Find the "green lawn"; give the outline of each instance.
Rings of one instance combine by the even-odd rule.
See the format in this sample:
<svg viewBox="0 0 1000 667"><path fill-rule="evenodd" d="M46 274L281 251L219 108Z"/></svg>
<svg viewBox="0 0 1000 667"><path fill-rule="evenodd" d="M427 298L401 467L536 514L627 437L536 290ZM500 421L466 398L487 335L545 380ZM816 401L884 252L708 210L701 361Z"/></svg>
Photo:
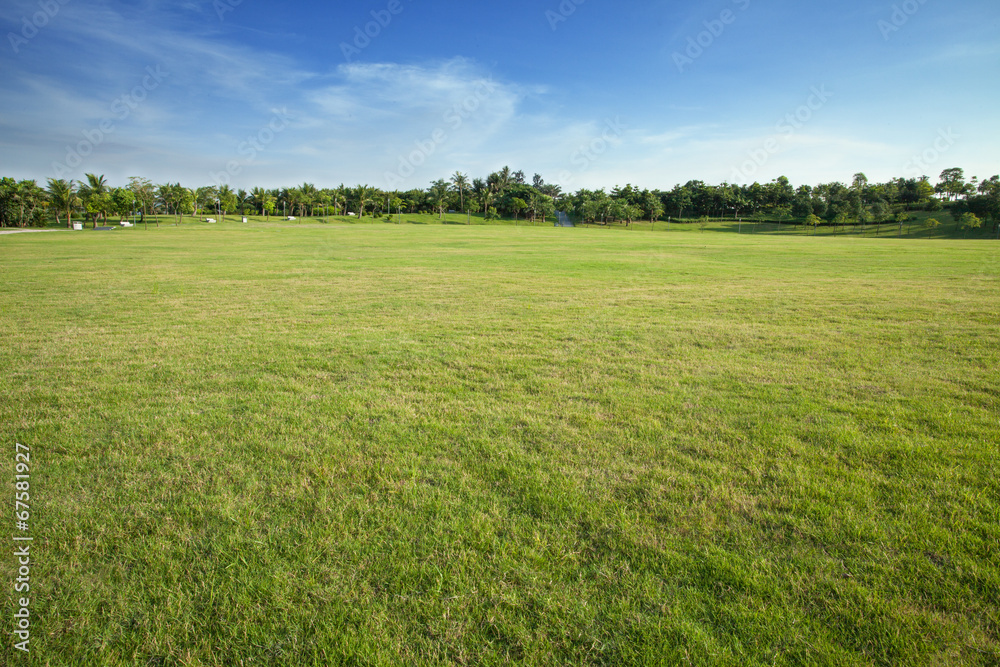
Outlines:
<svg viewBox="0 0 1000 667"><path fill-rule="evenodd" d="M998 240L998 232L992 221L984 222L981 228L976 230L963 230L950 211L925 212L916 211L908 213L912 218L900 226L897 222L877 224L869 223L862 225L852 223L845 226L836 226L827 222L815 228L805 225L799 220L781 222L773 221L759 222L746 218L742 220L710 220L703 231L699 220L689 219L681 223L661 220L652 225L648 221L636 221L629 227L629 231L684 231L727 232L731 233L833 237L848 236L855 238L884 239L946 239L969 240ZM925 223L930 219L938 220L939 225L929 228ZM617 224L610 227L620 229L623 225Z"/></svg>
<svg viewBox="0 0 1000 667"><path fill-rule="evenodd" d="M138 229L155 228L157 221L160 226L198 226L209 225L204 220L215 219L217 224L224 226L241 223L241 217L247 217L249 225L271 225L296 226L322 224L374 225L390 224L445 225L537 226L553 226L553 217L548 217L544 222L539 218L533 223L529 220L508 218L485 221L482 213L446 213L442 215L435 213L411 213L393 214L390 222L383 216L373 217L367 212L364 217L348 216L324 215L317 210L315 216L294 216L296 220L289 220L280 214L276 216L262 216L251 214L242 216L238 213L231 213L226 216L207 214L177 216L161 214L148 216L145 224L138 223ZM53 229L65 229L65 218L60 225L53 218L48 221L47 227ZM99 221L98 225L119 226L118 217L112 215L107 222ZM89 220L85 222L85 228L90 229L94 223ZM126 220L138 222L138 218L130 217Z"/></svg>
<svg viewBox="0 0 1000 667"><path fill-rule="evenodd" d="M0 663L50 665L645 665L996 665L1000 660L1000 349L1000 242L681 232L660 234L522 226L251 223L0 236L0 440L8 454L3 504L14 505L14 441L31 446L32 650L30 659L5 646ZM9 541L2 567L5 629L12 627L16 564Z"/></svg>
<svg viewBox="0 0 1000 667"><path fill-rule="evenodd" d="M773 221L757 222L750 219L736 220L711 220L703 226L698 219L687 219L679 223L675 220L660 220L652 224L648 221L637 220L628 226L618 222L607 225L580 224L583 228L637 232L682 232L737 233L749 235L768 235L870 238L875 239L942 239L965 240L998 240L998 232L990 220L977 230L963 230L949 210L933 212L916 211L908 213L912 218L901 226L895 223L837 226L826 223L814 229L796 221L777 222ZM411 213L393 214L391 222L383 218L324 215L319 213L315 216L298 217L293 221L285 220L284 216L247 216L250 225L298 226L316 224L380 225L385 224L448 225L529 226L552 227L554 222L552 217L532 222L521 219L516 220L508 218L485 221L481 213L461 214ZM139 225L142 230L159 221L160 226L202 226L206 217L213 217L221 225L239 224L241 216L235 213L224 217L209 215L175 217L167 215L150 216L146 225ZM939 221L939 226L927 227L925 222L932 218ZM47 226L52 229L64 228L52 219ZM117 226L117 218L112 218L107 224ZM94 222L87 222L88 229Z"/></svg>

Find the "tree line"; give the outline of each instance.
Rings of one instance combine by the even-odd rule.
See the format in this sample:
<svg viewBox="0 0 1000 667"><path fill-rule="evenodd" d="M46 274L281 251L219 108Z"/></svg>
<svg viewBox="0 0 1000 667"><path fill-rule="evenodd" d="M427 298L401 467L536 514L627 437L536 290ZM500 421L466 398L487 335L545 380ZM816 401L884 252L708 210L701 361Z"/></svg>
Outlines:
<svg viewBox="0 0 1000 667"><path fill-rule="evenodd" d="M855 174L850 184L836 182L795 188L785 176L768 183L710 185L697 180L678 185L668 191L635 189L630 185L607 192L603 190L581 190L569 197L562 207L583 222L600 224L619 223L628 225L637 220L657 221L694 219L763 220L813 225L850 225L879 224L901 221L911 211L939 211L947 205L956 219L964 219L971 227L984 219L1000 225L1000 177L995 176L981 182L976 177L967 181L961 168L951 168L942 172L938 185L931 185L929 178L894 179L883 183L870 183L864 173Z"/></svg>
<svg viewBox="0 0 1000 667"><path fill-rule="evenodd" d="M190 188L177 183L154 184L146 178L131 177L127 184L113 188L102 175L88 174L83 182L49 179L45 189L32 180L0 179L0 227L45 226L54 216L56 223L71 226L74 217L96 224L118 218L153 216L154 224L159 224L159 216L181 216L252 214L265 217L354 216L388 217L417 213L475 212L487 220L503 218L546 222L558 209L582 223L629 226L636 221L727 219L732 220L764 220L812 225L865 225L901 221L908 211L936 211L945 206L970 229L990 221L996 231L1000 225L1000 176L967 179L962 168L945 169L934 186L927 177L871 183L863 173L855 174L850 184L836 182L795 188L785 176L767 183L710 185L696 179L668 190L639 189L631 186L566 193L537 174L529 181L524 172L505 167L480 179L459 172L431 183L428 188L392 192L366 185L319 188L309 182L291 188L236 190L227 185Z"/></svg>

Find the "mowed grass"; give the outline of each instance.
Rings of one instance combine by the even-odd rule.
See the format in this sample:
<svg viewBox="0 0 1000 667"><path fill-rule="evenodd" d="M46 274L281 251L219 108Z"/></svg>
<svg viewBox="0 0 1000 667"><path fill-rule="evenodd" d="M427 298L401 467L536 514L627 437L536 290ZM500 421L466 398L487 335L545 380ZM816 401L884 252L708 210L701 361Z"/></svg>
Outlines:
<svg viewBox="0 0 1000 667"><path fill-rule="evenodd" d="M996 665L1000 659L1000 488L996 450L1000 431L1000 243L792 237L700 233L642 234L583 229L394 225L223 225L1 236L0 438L10 461L2 486L12 507L14 442L32 447L32 657L3 648L9 664L70 665L629 665L662 664ZM15 559L2 558L5 627L13 617Z"/></svg>

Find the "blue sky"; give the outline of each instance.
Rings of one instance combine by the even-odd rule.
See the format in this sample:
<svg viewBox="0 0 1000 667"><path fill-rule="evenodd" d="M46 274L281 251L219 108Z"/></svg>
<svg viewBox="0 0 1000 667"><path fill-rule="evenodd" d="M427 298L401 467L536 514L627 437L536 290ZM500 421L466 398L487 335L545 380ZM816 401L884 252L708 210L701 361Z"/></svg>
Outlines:
<svg viewBox="0 0 1000 667"><path fill-rule="evenodd" d="M85 172L105 174L114 185L134 174L194 186L226 182L236 187L359 184L409 190L459 170L477 177L506 165L563 185L565 189L631 184L662 189L687 180L763 182L785 174L796 184L848 180L859 170L873 180L938 173L954 165L983 178L1000 172L1000 134L997 129L1000 4L993 0L804 3L781 0L715 0L707 2L569 0L482 2L387 0L277 4L248 0L165 2L154 0L6 0L0 8L0 173L21 178L82 178Z"/></svg>

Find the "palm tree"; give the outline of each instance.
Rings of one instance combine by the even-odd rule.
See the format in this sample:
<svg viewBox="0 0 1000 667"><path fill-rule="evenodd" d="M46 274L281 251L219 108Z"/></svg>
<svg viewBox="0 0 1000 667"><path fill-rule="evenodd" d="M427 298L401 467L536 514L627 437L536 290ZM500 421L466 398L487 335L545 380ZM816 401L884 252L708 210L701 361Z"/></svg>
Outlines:
<svg viewBox="0 0 1000 667"><path fill-rule="evenodd" d="M176 198L173 184L167 183L156 186L156 202L161 205L167 215L176 213Z"/></svg>
<svg viewBox="0 0 1000 667"><path fill-rule="evenodd" d="M87 188L95 194L100 194L107 191L107 182L105 176L103 175L98 176L93 174L87 173L85 175L88 180Z"/></svg>
<svg viewBox="0 0 1000 667"><path fill-rule="evenodd" d="M156 194L157 199L168 215L172 214L177 216L176 224L180 223L181 217L188 207L194 205L195 201L194 193L189 189L184 187L179 183L170 184L170 182L157 187Z"/></svg>
<svg viewBox="0 0 1000 667"><path fill-rule="evenodd" d="M72 180L68 182L62 179L55 180L50 178L48 181L48 191L51 202L56 211L56 221L58 225L58 216L60 211L66 211L67 227L70 229L72 225L71 220L72 209L82 203L77 193L75 184Z"/></svg>
<svg viewBox="0 0 1000 667"><path fill-rule="evenodd" d="M302 190L298 188L291 188L286 191L285 198L288 203L293 215L296 213L296 209L298 209L298 216L303 217L306 206L306 197Z"/></svg>
<svg viewBox="0 0 1000 667"><path fill-rule="evenodd" d="M268 192L264 189L260 187L254 187L250 193L249 198L256 210L258 207L260 211L260 215L266 216L265 207L268 195Z"/></svg>
<svg viewBox="0 0 1000 667"><path fill-rule="evenodd" d="M332 196L332 201L335 211L339 210L339 215L346 215L347 198L347 189L342 183L335 191Z"/></svg>
<svg viewBox="0 0 1000 667"><path fill-rule="evenodd" d="M481 207L484 193L489 190L484 180L480 178L475 178L472 182L471 193L475 208L476 211Z"/></svg>
<svg viewBox="0 0 1000 667"><path fill-rule="evenodd" d="M460 208L463 213L465 212L464 201L464 190L469 186L468 176L458 171L451 177L451 182L460 195Z"/></svg>
<svg viewBox="0 0 1000 667"><path fill-rule="evenodd" d="M359 209L358 218L363 218L365 206L371 202L371 197L375 189L367 185L360 185L355 190L355 199L358 204Z"/></svg>
<svg viewBox="0 0 1000 667"><path fill-rule="evenodd" d="M562 194L562 189L559 184L545 183L538 188L539 192L555 199L559 199Z"/></svg>
<svg viewBox="0 0 1000 667"><path fill-rule="evenodd" d="M236 210L238 199L237 195L228 184L220 185L217 191L218 201L222 216L221 218L224 223L225 217L228 213Z"/></svg>
<svg viewBox="0 0 1000 667"><path fill-rule="evenodd" d="M501 196L508 190L511 184L512 174L509 166L505 166L498 173L498 183L499 189L498 191Z"/></svg>
<svg viewBox="0 0 1000 667"><path fill-rule="evenodd" d="M287 217L288 213L287 209L290 201L290 190L287 188L282 188L276 195L276 202L282 207L282 218ZM294 216L294 208L292 213Z"/></svg>
<svg viewBox="0 0 1000 667"><path fill-rule="evenodd" d="M315 185L309 183L305 183L298 188L298 189L302 196L300 207L309 207L309 214L310 216L314 215L314 208L319 199L319 192Z"/></svg>
<svg viewBox="0 0 1000 667"><path fill-rule="evenodd" d="M428 191L429 198L435 205L438 209L439 213L439 219L443 219L445 209L447 205L447 200L450 189L448 183L443 179L432 182L431 188Z"/></svg>
<svg viewBox="0 0 1000 667"><path fill-rule="evenodd" d="M180 183L176 183L173 187L176 202L178 218L178 224L182 223L183 214L190 211L191 216L197 216L198 210L198 205L197 192L191 188L183 187Z"/></svg>
<svg viewBox="0 0 1000 667"><path fill-rule="evenodd" d="M94 215L94 226L96 229L98 214L106 223L107 217L107 211L106 200L103 196L108 192L107 182L104 175L97 176L93 174L85 174L88 182L80 187L79 192L83 204L89 208L89 205L92 200L96 200L97 210L92 211Z"/></svg>
<svg viewBox="0 0 1000 667"><path fill-rule="evenodd" d="M273 210L277 211L277 204L281 201L282 191L278 189L267 190L267 197L266 201L269 210Z"/></svg>
<svg viewBox="0 0 1000 667"><path fill-rule="evenodd" d="M320 208L324 219L327 215L327 211L332 199L332 191L325 188L317 192L317 197L314 203L316 208Z"/></svg>
<svg viewBox="0 0 1000 667"><path fill-rule="evenodd" d="M476 203L476 208L484 213L484 220L489 220L489 209L495 195L489 184L482 179L477 178L473 182L472 190L474 199Z"/></svg>

